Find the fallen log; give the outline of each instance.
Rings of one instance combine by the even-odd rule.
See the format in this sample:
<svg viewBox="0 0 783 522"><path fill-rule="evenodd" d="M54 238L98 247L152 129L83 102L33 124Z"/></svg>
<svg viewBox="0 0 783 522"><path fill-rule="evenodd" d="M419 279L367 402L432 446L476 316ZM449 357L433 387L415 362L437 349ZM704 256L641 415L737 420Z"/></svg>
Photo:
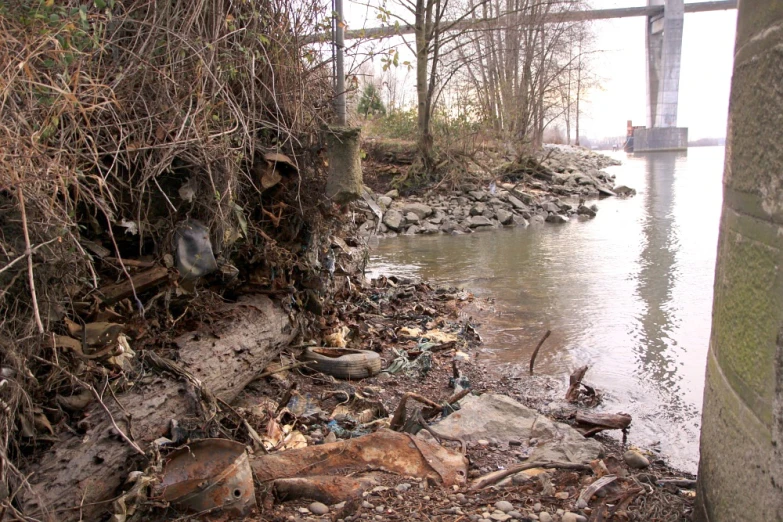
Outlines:
<svg viewBox="0 0 783 522"><path fill-rule="evenodd" d="M141 469L145 458L136 454L128 443L117 436L109 416L99 405L93 405L86 417L92 424L83 435L60 434L60 439L39 461L25 469L25 475L30 474L30 490L21 492L25 513L40 520L53 521L98 520L110 507L110 501L130 471ZM254 377L292 341L296 332L287 313L266 296L246 296L237 303L226 305L222 311L225 319L214 324L209 333L186 333L175 340L179 350L178 364L207 391L220 401L230 403ZM167 434L170 420L187 416L192 413L192 402L185 390L192 384L169 372L149 372L131 390L117 397L122 408L114 401L104 398L112 416L119 422L122 429L137 445L146 450L152 441ZM118 421L131 418L132 423Z"/></svg>
<svg viewBox="0 0 783 522"><path fill-rule="evenodd" d="M617 414L605 413L593 413L578 411L575 416L576 428L586 437L591 436L601 431L612 429L626 430L630 425L632 421L631 415L621 413Z"/></svg>

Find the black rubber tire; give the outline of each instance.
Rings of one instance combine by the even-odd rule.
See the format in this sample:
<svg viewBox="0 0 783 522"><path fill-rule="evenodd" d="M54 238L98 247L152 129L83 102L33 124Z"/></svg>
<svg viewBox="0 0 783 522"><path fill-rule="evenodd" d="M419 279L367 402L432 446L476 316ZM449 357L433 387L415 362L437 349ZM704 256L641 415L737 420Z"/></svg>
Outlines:
<svg viewBox="0 0 783 522"><path fill-rule="evenodd" d="M370 377L380 372L381 368L381 360L379 354L371 351L342 348L307 347L303 356L305 360L317 361L317 364L309 365L310 369L333 376L340 379L360 379Z"/></svg>

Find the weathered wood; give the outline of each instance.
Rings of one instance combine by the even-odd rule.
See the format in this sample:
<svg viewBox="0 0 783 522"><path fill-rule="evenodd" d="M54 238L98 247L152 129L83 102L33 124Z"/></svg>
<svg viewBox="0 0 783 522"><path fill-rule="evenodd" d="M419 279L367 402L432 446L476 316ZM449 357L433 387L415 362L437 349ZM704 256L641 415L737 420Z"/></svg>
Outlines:
<svg viewBox="0 0 783 522"><path fill-rule="evenodd" d="M61 432L59 442L36 464L28 468L32 493L23 491L24 512L41 520L51 521L98 520L111 505L106 500L114 496L129 472L141 468L144 459L135 455L130 446L114 434L107 414L97 406L93 406L87 417L92 424L85 434L76 436ZM247 296L237 303L228 305L222 311L223 320L216 323L208 332L186 333L175 340L179 350L178 364L198 380L202 386L220 400L230 403L253 377L279 354L280 350L293 340L295 331L286 312L266 296ZM113 400L104 399L117 423L145 450L152 441L167 434L170 420L189 415L192 403L186 392L188 385L172 375L148 372L131 390L117 397L132 419L130 429L125 421L126 416Z"/></svg>
<svg viewBox="0 0 783 522"><path fill-rule="evenodd" d="M588 366L584 366L576 369L569 377L569 384L570 384L565 397L567 401L573 403L577 401L579 397L580 386L585 374L589 367Z"/></svg>
<svg viewBox="0 0 783 522"><path fill-rule="evenodd" d="M553 469L562 469L582 471L591 471L592 468L586 464L582 464L566 462L544 461L540 462L528 462L517 464L501 470L491 472L476 479L471 484L468 490L473 491L482 489L498 482L508 476L530 469L538 468Z"/></svg>
<svg viewBox="0 0 783 522"><path fill-rule="evenodd" d="M631 415L622 413L618 414L604 413L591 413L578 411L575 418L577 425L577 429L585 436L591 436L604 430L613 429L625 430L629 427L632 421Z"/></svg>
<svg viewBox="0 0 783 522"><path fill-rule="evenodd" d="M606 429L627 429L632 421L631 415L622 413L617 414L607 413L593 413L578 411L576 414L576 422L580 424L599 427Z"/></svg>
<svg viewBox="0 0 783 522"><path fill-rule="evenodd" d="M98 290L106 304L112 304L133 295L134 287L137 294L158 285L168 281L170 277L169 269L163 267L155 267L132 276L130 280L124 280L119 283L104 286Z"/></svg>

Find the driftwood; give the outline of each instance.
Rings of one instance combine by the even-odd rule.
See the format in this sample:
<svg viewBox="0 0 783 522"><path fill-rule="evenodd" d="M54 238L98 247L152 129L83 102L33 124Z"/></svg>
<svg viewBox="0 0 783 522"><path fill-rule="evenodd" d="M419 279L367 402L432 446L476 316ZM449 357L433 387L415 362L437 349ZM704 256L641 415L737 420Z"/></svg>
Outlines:
<svg viewBox="0 0 783 522"><path fill-rule="evenodd" d="M586 437L591 436L601 431L612 429L626 430L630 425L632 421L631 415L622 413L618 414L598 413L593 413L578 411L575 418L577 424L576 428Z"/></svg>
<svg viewBox="0 0 783 522"><path fill-rule="evenodd" d="M585 374L589 367L584 365L583 367L578 368L569 376L569 387L566 393L565 397L568 402L573 403L578 402L580 387Z"/></svg>
<svg viewBox="0 0 783 522"><path fill-rule="evenodd" d="M249 296L236 303L225 306L227 320L213 326L209 333L188 333L175 340L179 348L178 366L187 372L187 379L175 371L150 371L129 391L118 396L116 401L107 396L103 398L114 419L135 444L146 450L152 441L167 434L171 419L186 417L192 413L192 401L185 389L195 387L191 378L220 402L229 403L241 392L247 382L278 355L280 350L292 341L295 331L286 312L265 296ZM93 404L86 417L92 423L85 434L61 434L60 439L37 464L25 470L30 476L31 491L22 491L25 512L39 520L54 521L97 520L110 508L110 501L130 471L144 468L144 458L136 454L130 445L115 434L109 416L100 406Z"/></svg>
<svg viewBox="0 0 783 522"><path fill-rule="evenodd" d="M473 491L482 489L492 485L509 476L529 469L539 468L552 469L564 469L582 471L590 471L593 469L587 464L582 464L566 462L546 461L540 462L531 462L521 463L502 470L491 472L474 480L468 489Z"/></svg>

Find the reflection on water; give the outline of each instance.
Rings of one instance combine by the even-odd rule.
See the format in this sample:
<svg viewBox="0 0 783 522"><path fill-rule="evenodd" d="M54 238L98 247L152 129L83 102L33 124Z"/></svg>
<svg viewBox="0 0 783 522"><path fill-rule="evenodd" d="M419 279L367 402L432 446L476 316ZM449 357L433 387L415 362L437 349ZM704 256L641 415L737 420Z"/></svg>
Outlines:
<svg viewBox="0 0 783 522"><path fill-rule="evenodd" d="M607 170L617 175L617 182L637 188L638 196L627 200L611 199L600 201L598 217L591 221L484 232L463 236L402 237L383 241L372 253L371 270L378 273L408 274L467 288L480 296L494 299L494 309L474 313L484 337L486 357L506 372L518 374L544 330L553 330L536 363L537 372L565 380L572 369L585 363L591 366L586 379L606 392L605 411L626 411L634 416L631 442L642 445L659 442L670 463L694 472L698 456L698 436L705 359L710 330L713 279L721 198L723 148L694 148L686 153L660 153L643 156L617 155L625 164Z"/></svg>

